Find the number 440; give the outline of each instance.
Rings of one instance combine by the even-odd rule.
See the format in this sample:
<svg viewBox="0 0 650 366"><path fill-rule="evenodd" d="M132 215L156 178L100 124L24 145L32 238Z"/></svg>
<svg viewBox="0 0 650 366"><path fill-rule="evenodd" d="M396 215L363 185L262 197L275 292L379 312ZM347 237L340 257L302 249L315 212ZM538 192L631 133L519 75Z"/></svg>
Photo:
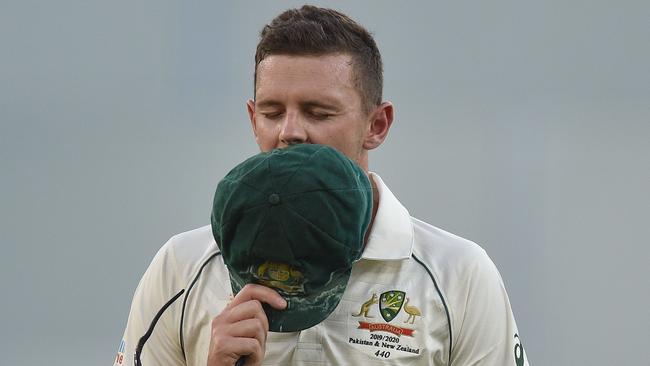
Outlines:
<svg viewBox="0 0 650 366"><path fill-rule="evenodd" d="M390 356L390 351L386 351L378 350L375 352L375 356L385 358L389 358Z"/></svg>

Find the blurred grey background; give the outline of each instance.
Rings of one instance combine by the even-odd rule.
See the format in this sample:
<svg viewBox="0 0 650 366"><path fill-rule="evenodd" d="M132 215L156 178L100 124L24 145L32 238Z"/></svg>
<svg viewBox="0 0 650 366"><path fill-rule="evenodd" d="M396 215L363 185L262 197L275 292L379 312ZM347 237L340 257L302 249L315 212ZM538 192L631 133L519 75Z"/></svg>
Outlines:
<svg viewBox="0 0 650 366"><path fill-rule="evenodd" d="M385 98L396 104L396 121L386 144L371 154L370 163L415 216L481 244L501 269L531 365L650 365L650 219L650 47L650 4L646 1L458 1L426 2L321 2L349 14L374 32L385 61ZM245 111L245 100L252 96L253 51L262 26L283 9L302 4L295 1L58 1L0 0L0 278L0 365L111 365L123 332L134 288L158 248L173 234L208 224L213 192L219 179L236 163L257 152Z"/></svg>

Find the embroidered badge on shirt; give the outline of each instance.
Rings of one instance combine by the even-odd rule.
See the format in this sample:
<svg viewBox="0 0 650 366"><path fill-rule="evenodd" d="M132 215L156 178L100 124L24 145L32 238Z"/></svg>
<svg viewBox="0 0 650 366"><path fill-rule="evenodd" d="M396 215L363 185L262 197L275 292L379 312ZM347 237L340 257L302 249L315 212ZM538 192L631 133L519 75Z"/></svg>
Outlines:
<svg viewBox="0 0 650 366"><path fill-rule="evenodd" d="M356 329L349 329L349 336L348 343L368 354L381 359L389 359L418 356L421 352L416 335L418 319L423 316L419 308L411 302L406 292L398 290L392 290L381 293L378 297L375 292L364 302L359 305L359 310L349 315L357 321Z"/></svg>
<svg viewBox="0 0 650 366"><path fill-rule="evenodd" d="M386 322L390 322L399 312L404 302L405 294L403 291L389 291L381 294L380 301L380 312L382 316Z"/></svg>

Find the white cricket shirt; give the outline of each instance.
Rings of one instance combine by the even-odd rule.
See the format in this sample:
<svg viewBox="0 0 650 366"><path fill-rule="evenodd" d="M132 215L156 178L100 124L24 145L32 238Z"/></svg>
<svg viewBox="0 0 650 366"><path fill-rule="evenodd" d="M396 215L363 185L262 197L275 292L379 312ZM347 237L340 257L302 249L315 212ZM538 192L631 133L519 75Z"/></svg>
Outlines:
<svg viewBox="0 0 650 366"><path fill-rule="evenodd" d="M292 333L268 333L264 365L450 365L519 366L528 365L503 282L496 268L483 249L471 242L413 218L384 184L378 175L371 173L380 197L378 209L363 255L353 268L348 286L338 307L325 321L309 329ZM172 237L158 252L142 278L135 292L125 332L113 365L133 365L137 344L146 332L151 334L142 348L141 359L143 366L180 365L205 366L210 339L211 321L224 308L232 294L228 273L213 237L210 225Z"/></svg>

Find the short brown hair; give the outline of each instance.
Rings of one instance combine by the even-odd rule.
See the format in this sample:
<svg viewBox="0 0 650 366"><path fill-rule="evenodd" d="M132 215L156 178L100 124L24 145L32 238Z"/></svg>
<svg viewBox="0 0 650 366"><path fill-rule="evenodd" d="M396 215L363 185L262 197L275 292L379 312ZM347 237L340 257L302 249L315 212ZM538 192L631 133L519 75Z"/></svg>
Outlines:
<svg viewBox="0 0 650 366"><path fill-rule="evenodd" d="M288 9L276 17L262 29L255 56L255 65L254 88L256 88L257 76L257 68L260 62L268 56L276 54L291 55L321 55L335 53L343 53L351 55L353 62L353 81L360 93L363 105L368 112L372 106L380 105L382 99L383 77L381 55L371 34L364 28L346 15L335 10L306 5L298 9Z"/></svg>

